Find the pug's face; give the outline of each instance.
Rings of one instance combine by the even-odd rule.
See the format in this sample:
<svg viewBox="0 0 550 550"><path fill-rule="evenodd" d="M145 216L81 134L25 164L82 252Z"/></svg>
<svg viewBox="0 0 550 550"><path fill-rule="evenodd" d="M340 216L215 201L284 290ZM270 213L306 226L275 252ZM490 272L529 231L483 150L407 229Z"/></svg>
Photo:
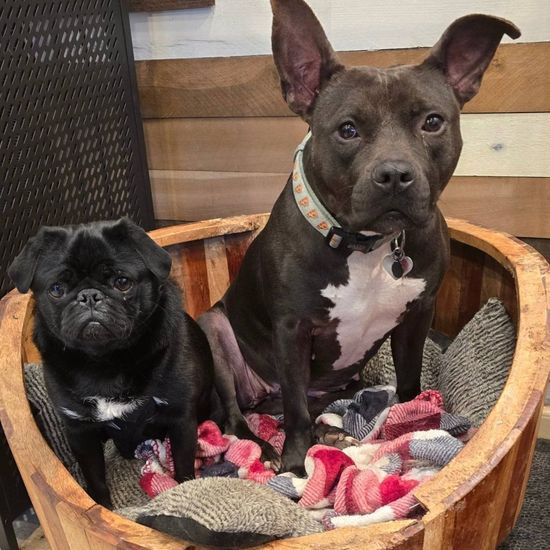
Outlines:
<svg viewBox="0 0 550 550"><path fill-rule="evenodd" d="M125 347L139 336L140 330L158 306L160 288L170 272L170 256L153 242L143 231L128 220L123 219L117 222L103 222L69 228L43 228L26 246L10 267L9 273L20 291L26 292L29 287L33 290L39 315L49 332L68 347L98 354Z"/></svg>

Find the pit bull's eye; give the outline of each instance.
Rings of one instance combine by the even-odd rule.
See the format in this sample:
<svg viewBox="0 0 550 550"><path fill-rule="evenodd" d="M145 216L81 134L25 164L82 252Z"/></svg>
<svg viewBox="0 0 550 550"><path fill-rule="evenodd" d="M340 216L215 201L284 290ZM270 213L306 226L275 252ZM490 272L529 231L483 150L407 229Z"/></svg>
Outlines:
<svg viewBox="0 0 550 550"><path fill-rule="evenodd" d="M358 132L353 123L347 122L340 126L339 130L339 134L342 139L348 140L353 139L359 136Z"/></svg>
<svg viewBox="0 0 550 550"><path fill-rule="evenodd" d="M65 288L63 284L58 282L57 282L53 284L52 284L48 291L49 295L54 298L58 299L62 297L65 293Z"/></svg>
<svg viewBox="0 0 550 550"><path fill-rule="evenodd" d="M439 131L442 127L444 123L444 119L440 115L436 114L429 114L426 118L424 125L422 126L422 130L426 132L431 132L431 133Z"/></svg>
<svg viewBox="0 0 550 550"><path fill-rule="evenodd" d="M113 282L113 286L120 291L124 292L129 290L132 286L132 282L129 278L122 276L117 276Z"/></svg>

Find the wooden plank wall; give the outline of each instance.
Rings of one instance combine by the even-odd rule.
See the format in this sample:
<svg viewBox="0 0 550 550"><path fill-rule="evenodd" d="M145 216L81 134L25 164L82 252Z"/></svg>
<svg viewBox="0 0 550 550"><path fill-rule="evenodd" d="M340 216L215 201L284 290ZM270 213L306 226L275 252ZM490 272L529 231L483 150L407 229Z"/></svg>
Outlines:
<svg viewBox="0 0 550 550"><path fill-rule="evenodd" d="M161 19L150 16L146 39L140 21L133 20L132 30L136 35L137 75L157 219L186 221L267 211L286 182L294 149L306 131L304 123L290 112L280 97L278 78L270 55L243 55L265 51L265 43L252 41L252 32L242 37L236 30L254 23L269 36L270 14L261 1L253 14L243 11L238 22L233 18L241 0L218 0L215 10L205 10L202 22L211 24L201 40L184 24L178 39L173 17ZM513 7L510 2L494 1L491 12L508 17L523 28L520 43L503 43L485 77L480 94L466 106L462 118L464 149L455 175L439 204L449 216L461 217L524 237L550 238L550 106L550 14L546 0L532 0ZM436 19L442 22L434 32L432 20L426 33L418 33L426 5L415 12L407 1L398 19L404 30L389 44L365 10L374 8L376 21L384 21L384 8L391 16L404 3L352 0L311 2L335 47L342 45L358 50L339 53L346 64L383 66L421 61L428 48L398 48L403 44L425 45L434 41L447 24L462 13L488 11L481 0L462 0L439 10ZM219 57L197 58L197 46L186 44L198 39L206 53L219 52ZM375 39L389 49L362 52L363 47L372 47ZM359 33L360 22L376 35ZM185 11L177 14L179 23L188 23ZM229 50L244 54L234 57L221 57ZM222 44L214 48L216 36L216 28ZM154 59L159 53L168 59ZM149 52L143 45L149 39ZM197 25L197 14L191 20Z"/></svg>

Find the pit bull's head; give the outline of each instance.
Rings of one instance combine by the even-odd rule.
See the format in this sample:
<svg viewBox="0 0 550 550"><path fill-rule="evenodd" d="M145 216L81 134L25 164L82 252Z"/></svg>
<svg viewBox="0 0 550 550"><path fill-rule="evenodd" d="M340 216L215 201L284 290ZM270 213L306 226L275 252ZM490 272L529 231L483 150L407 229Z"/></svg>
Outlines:
<svg viewBox="0 0 550 550"><path fill-rule="evenodd" d="M381 69L368 67L347 68L339 61L315 16L303 0L272 0L273 18L272 47L284 97L290 108L311 126L312 136L305 155L305 168L307 177L318 196L341 224L350 231L368 230L385 233L427 224L435 210L437 200L450 178L458 161L462 145L459 121L460 108L477 94L483 76L504 34L516 39L521 33L513 24L505 20L485 15L471 15L460 18L450 25L422 63Z"/></svg>

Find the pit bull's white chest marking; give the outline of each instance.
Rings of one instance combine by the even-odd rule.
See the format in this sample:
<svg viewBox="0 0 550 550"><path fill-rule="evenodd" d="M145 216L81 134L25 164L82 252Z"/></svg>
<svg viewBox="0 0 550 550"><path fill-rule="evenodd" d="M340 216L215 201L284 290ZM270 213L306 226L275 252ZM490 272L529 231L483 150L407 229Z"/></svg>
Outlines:
<svg viewBox="0 0 550 550"><path fill-rule="evenodd" d="M395 280L383 267L382 262L384 257L392 251L389 242L370 253L354 252L348 257L349 280L346 284L337 286L330 284L320 292L323 296L331 300L335 305L329 309L330 320L339 320L336 330L338 342L341 348L341 355L333 364L333 369L341 369L352 365L362 359L375 342L397 325L399 318L406 309L408 303L418 298L425 288L427 282L423 279L406 277Z"/></svg>

